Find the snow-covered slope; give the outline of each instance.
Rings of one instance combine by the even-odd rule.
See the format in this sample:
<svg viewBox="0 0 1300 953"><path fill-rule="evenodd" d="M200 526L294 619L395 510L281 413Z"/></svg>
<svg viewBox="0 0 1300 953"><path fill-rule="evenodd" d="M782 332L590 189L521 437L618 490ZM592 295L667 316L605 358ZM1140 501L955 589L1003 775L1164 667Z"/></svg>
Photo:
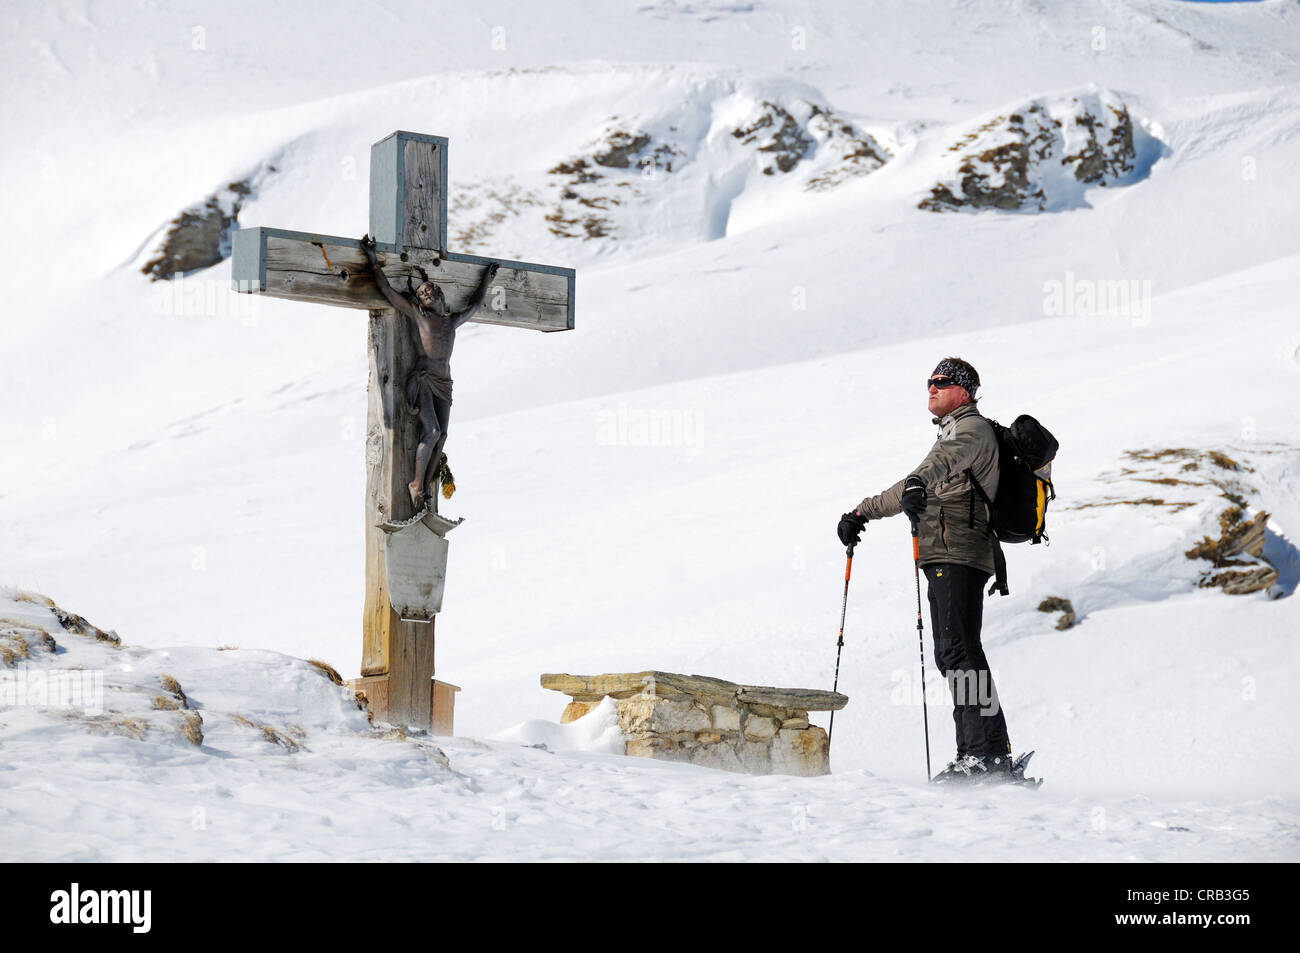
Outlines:
<svg viewBox="0 0 1300 953"><path fill-rule="evenodd" d="M1294 3L1208 5L1110 0L1078 4L852 4L574 6L566 18L511 1L429 28L335 33L328 16L274 20L238 39L198 8L126 7L111 21L80 1L16 9L4 34L4 121L30 144L1 156L6 258L19 274L0 333L0 415L12 450L0 460L0 582L38 591L122 634L142 685L162 671L179 679L211 730L200 749L176 738L89 738L32 711L0 714L0 745L17 756L65 743L60 791L85 790L92 769L221 791L233 816L293 799L303 783L357 790L317 815L255 823L266 856L290 856L314 830L323 856L365 856L343 816L411 781L404 817L432 811L454 835L435 856L524 856L547 839L555 804L579 790L588 831L642 830L732 797L764 820L718 841L713 857L936 857L957 843L990 851L1014 828L1051 858L1295 858L1296 702L1280 681L1294 651L1297 534L1300 248L1290 171L1300 160L1300 32ZM460 685L458 739L444 747L457 784L424 750L373 739L315 671L285 656L320 657L353 675L359 660L365 359L363 315L227 294L228 261L168 287L140 275L168 219L235 181L258 176L238 221L345 235L365 231L369 144L398 127L451 136L452 247L579 267L577 330L552 336L473 325L461 334L450 454L458 477L448 596L438 627L438 674ZM954 352L981 369L987 415L1036 414L1062 441L1049 546L1011 552L1012 597L987 604L986 639L1015 743L1052 782L1028 808L1009 791L961 808L924 790L910 548L902 521L871 525L855 562L840 686L853 700L836 722L832 779L746 779L629 762L596 752L598 723L572 743L529 721L556 719L563 700L536 687L540 671L680 670L757 683L829 686L844 558L830 531L840 512L907 473L933 439L919 384L938 358ZM1080 99L1127 108L1143 160L1115 188L1058 177L1051 209L937 214L917 204L958 170L970 135L1034 102L1059 119ZM1273 516L1266 551L1282 571L1273 599L1196 588L1204 567L1182 554L1218 526L1223 488L1177 468L1214 450L1252 469L1210 475ZM606 190L640 190L595 229L551 227ZM288 756L232 720L239 714L259 725L307 728L305 750ZM813 840L789 836L791 800L828 806ZM988 842L957 830L989 802L1008 812ZM1048 595L1071 599L1081 623L1063 632L1036 605ZM99 841L93 856L120 857L148 808ZM935 758L947 757L943 686L930 679ZM175 856L225 856L245 838L179 846ZM260 802L239 781L261 770L280 772ZM234 690L262 673L280 687L254 699ZM581 158L604 177L578 189L567 172ZM36 790L0 773L7 808ZM504 846L486 841L498 816L518 835ZM400 24L399 5L378 3L375 23ZM684 833L672 856L699 856L701 843ZM36 832L51 816L24 807L19 821ZM1132 452L1190 452L1135 466ZM788 115L801 130L768 148ZM867 801L882 806L869 824L851 810Z"/></svg>
<svg viewBox="0 0 1300 953"><path fill-rule="evenodd" d="M717 861L920 860L952 857L1073 860L1289 859L1294 853L1293 805L1284 798L1154 800L1139 793L1083 798L1020 790L942 791L856 769L817 779L741 776L602 753L617 722L599 709L571 726L531 723L489 740L419 738L369 724L344 690L311 665L270 651L202 648L144 649L97 640L94 626L72 617L66 629L38 596L10 591L0 596L0 645L13 645L9 632L24 631L34 647L16 669L0 669L0 773L6 861L165 861L644 860ZM181 725L198 717L199 732L182 733Z"/></svg>

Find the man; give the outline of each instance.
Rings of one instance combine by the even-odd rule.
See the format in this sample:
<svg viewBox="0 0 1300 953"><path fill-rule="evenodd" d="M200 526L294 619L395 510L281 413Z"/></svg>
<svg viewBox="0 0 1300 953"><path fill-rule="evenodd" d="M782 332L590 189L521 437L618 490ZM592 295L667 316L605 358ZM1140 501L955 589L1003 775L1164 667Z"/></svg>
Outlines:
<svg viewBox="0 0 1300 953"><path fill-rule="evenodd" d="M489 264L465 308L456 312L448 311L441 289L427 278L410 294L402 294L392 287L376 260L375 241L367 235L361 241L379 290L394 309L406 318L418 356L416 364L405 382L405 395L410 411L419 415L421 433L416 454L414 479L407 486L413 506L419 512L425 501L425 487L430 461L438 461L446 441L452 398L452 383L449 364L457 329L469 320L484 299L488 286L500 268L495 261Z"/></svg>
<svg viewBox="0 0 1300 953"><path fill-rule="evenodd" d="M889 489L866 499L841 519L837 534L846 546L858 540L866 521L906 513L918 528L920 565L926 576L937 667L947 680L953 697L957 756L934 780L1011 779L1010 745L1005 722L980 639L984 586L995 570L994 545L987 508L971 486L971 473L992 501L998 489L998 444L992 427L975 406L980 379L975 369L961 358L949 357L941 361L927 380L928 408L940 430L938 440L919 466Z"/></svg>

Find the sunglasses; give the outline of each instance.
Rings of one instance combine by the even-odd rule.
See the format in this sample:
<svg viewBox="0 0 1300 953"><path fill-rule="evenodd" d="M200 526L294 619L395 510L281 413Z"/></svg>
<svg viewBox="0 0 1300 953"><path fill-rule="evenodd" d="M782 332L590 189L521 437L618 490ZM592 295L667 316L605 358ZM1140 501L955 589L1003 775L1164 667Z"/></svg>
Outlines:
<svg viewBox="0 0 1300 953"><path fill-rule="evenodd" d="M926 387L927 391L932 386L938 389L945 389L956 384L956 382L950 378L941 376L941 377L932 378L927 380Z"/></svg>

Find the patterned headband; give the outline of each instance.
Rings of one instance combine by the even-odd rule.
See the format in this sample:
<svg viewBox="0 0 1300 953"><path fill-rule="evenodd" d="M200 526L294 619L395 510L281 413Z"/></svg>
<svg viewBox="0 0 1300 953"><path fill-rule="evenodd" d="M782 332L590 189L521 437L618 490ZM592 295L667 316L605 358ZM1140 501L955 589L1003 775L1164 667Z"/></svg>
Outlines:
<svg viewBox="0 0 1300 953"><path fill-rule="evenodd" d="M960 386L966 389L973 399L979 384L978 375L971 369L945 359L937 365L931 376L938 375L943 375L948 377Z"/></svg>

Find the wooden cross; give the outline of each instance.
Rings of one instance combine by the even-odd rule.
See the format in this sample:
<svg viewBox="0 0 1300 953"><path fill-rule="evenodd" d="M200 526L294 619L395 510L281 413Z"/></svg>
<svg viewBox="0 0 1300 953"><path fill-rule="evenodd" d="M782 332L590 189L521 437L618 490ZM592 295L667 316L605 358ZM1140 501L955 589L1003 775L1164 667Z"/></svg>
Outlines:
<svg viewBox="0 0 1300 953"><path fill-rule="evenodd" d="M355 684L367 692L375 718L401 725L434 729L434 635L432 618L426 623L403 621L389 600L383 523L408 519L414 514L407 487L413 475L419 424L406 409L403 386L417 356L405 321L379 292L359 240L255 226L233 233L232 279L234 290L369 311L369 368L366 452L366 579L361 676ZM376 241L377 260L395 289L424 272L442 288L449 309L463 308L488 263L497 260L500 268L472 321L547 331L571 330L574 326L575 273L572 269L447 253L447 138L399 131L371 146L369 233ZM451 733L450 717L442 717L439 733ZM429 493L436 514L437 480ZM435 514L424 521L432 529L438 529ZM428 575L441 574L442 566L430 565ZM446 711L448 697L438 698L440 712Z"/></svg>

